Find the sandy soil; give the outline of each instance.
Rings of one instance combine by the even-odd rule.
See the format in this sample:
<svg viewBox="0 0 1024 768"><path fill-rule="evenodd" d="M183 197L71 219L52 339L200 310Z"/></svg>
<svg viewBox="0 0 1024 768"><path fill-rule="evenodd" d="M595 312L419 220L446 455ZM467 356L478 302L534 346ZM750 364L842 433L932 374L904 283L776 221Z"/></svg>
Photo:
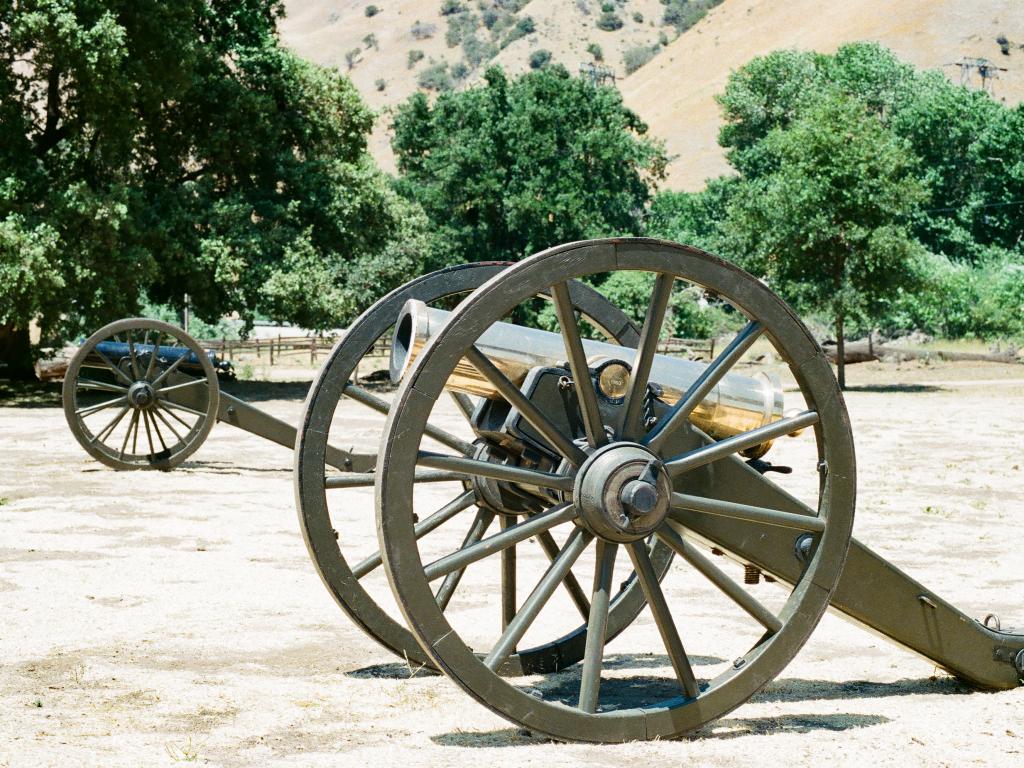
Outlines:
<svg viewBox="0 0 1024 768"><path fill-rule="evenodd" d="M118 474L87 459L70 435L51 393L21 393L20 404L0 400L0 701L0 766L151 766L193 761L213 765L624 765L675 766L696 760L703 765L1023 765L1024 759L1024 689L995 693L974 692L912 655L829 615L793 663L754 700L700 733L682 741L603 746L554 744L524 735L441 678L413 670L384 651L346 620L317 579L298 531L288 450L220 424L193 459L172 473ZM1024 369L1018 366L881 364L851 367L848 401L857 439L860 484L856 535L974 617L992 611L1023 625L1024 469L1019 428L1024 406ZM617 656L609 674L627 677L659 666L652 626L645 615L608 649ZM305 384L240 384L238 393L281 418L297 420ZM710 668L731 658L731 636L709 637L695 624L695 647L712 648L696 662ZM372 528L372 495L362 490L344 512L367 539ZM459 619L472 620L489 595L470 591L478 600L452 604ZM671 573L666 583L670 601L685 603L690 587ZM342 414L356 437L376 428L346 407ZM754 588L768 602L778 588L764 584Z"/></svg>

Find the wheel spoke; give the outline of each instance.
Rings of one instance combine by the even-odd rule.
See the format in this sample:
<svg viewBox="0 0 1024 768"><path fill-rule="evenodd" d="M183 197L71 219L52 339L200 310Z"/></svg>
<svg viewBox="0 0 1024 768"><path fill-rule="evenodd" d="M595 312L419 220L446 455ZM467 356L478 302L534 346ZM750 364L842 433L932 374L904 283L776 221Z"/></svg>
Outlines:
<svg viewBox="0 0 1024 768"><path fill-rule="evenodd" d="M152 386L155 388L160 386L167 377L171 375L192 353L188 350L179 357L152 382Z"/></svg>
<svg viewBox="0 0 1024 768"><path fill-rule="evenodd" d="M709 444L666 460L665 467L669 475L674 478L683 473L703 466L731 455L756 446L815 424L820 420L816 411L806 411L794 416L785 418L767 425Z"/></svg>
<svg viewBox="0 0 1024 768"><path fill-rule="evenodd" d="M745 589L731 578L693 545L666 524L657 530L657 535L678 554L773 635L782 629L782 622L769 610Z"/></svg>
<svg viewBox="0 0 1024 768"><path fill-rule="evenodd" d="M76 416L84 417L92 414L120 404L127 403L127 396L123 395L95 405L81 407L75 411Z"/></svg>
<svg viewBox="0 0 1024 768"><path fill-rule="evenodd" d="M152 347L150 359L148 363L144 378L148 381L151 379L159 353L159 343L163 333L157 329L155 340ZM147 341L148 339L148 330L147 332Z"/></svg>
<svg viewBox="0 0 1024 768"><path fill-rule="evenodd" d="M507 626L496 644L484 660L484 664L493 671L497 670L505 659L513 652L515 646L532 624L561 581L594 536L580 528L574 528L558 558L552 563L513 619Z"/></svg>
<svg viewBox="0 0 1024 768"><path fill-rule="evenodd" d="M164 397L161 394L164 390L156 392L158 400L163 403L163 407L179 410L196 416L205 418L206 414L190 407L186 406Z"/></svg>
<svg viewBox="0 0 1024 768"><path fill-rule="evenodd" d="M544 439L575 467L579 467L586 459L586 454L566 435L562 433L548 417L527 398L516 385L476 347L472 346L466 351L466 358L484 377L488 379L511 406L515 408Z"/></svg>
<svg viewBox="0 0 1024 768"><path fill-rule="evenodd" d="M201 384L206 384L206 379L195 378L185 382L170 386L160 388L160 393L166 393Z"/></svg>
<svg viewBox="0 0 1024 768"><path fill-rule="evenodd" d="M93 354L97 355L105 365L126 383L129 387L135 383L116 366L112 363L108 357L97 348L93 348Z"/></svg>
<svg viewBox="0 0 1024 768"><path fill-rule="evenodd" d="M699 694L699 687L654 569L644 540L628 544L627 550L661 636L676 676L684 693L691 698L696 698Z"/></svg>
<svg viewBox="0 0 1024 768"><path fill-rule="evenodd" d="M722 378L760 336L764 330L763 326L754 320L745 326L722 352L709 365L674 406L659 421L642 442L653 451L657 452L666 438L682 423L686 421L694 409L714 388Z"/></svg>
<svg viewBox="0 0 1024 768"><path fill-rule="evenodd" d="M168 415L172 417L188 430L191 431L195 425L195 423L190 425L164 404L157 400L155 404L157 412L166 411Z"/></svg>
<svg viewBox="0 0 1024 768"><path fill-rule="evenodd" d="M771 525L804 531L821 532L825 530L826 520L820 517L796 514L789 512L679 493L672 493L669 516L685 525L686 517L675 514L680 511L691 511L748 522Z"/></svg>
<svg viewBox="0 0 1024 768"><path fill-rule="evenodd" d="M674 284L674 275L660 273L656 280L633 363L629 386L625 401L623 424L623 438L629 440L634 440L641 436L645 430L641 420L643 407L649 381L650 372Z"/></svg>
<svg viewBox="0 0 1024 768"><path fill-rule="evenodd" d="M124 393L128 391L128 388L104 382L100 382L88 379L79 379L76 386L81 389Z"/></svg>
<svg viewBox="0 0 1024 768"><path fill-rule="evenodd" d="M583 712L592 713L596 712L598 704L600 682L608 620L610 598L617 544L598 540L596 550L594 584L587 626L587 634L578 706Z"/></svg>
<svg viewBox="0 0 1024 768"><path fill-rule="evenodd" d="M130 409L129 405L125 405L117 415L101 430L94 435L89 441L90 444L97 442L101 442L111 435L119 423Z"/></svg>
<svg viewBox="0 0 1024 768"><path fill-rule="evenodd" d="M137 381L140 377L138 368L138 364L132 332L129 330L126 334L126 340L129 348L130 366L132 374Z"/></svg>
<svg viewBox="0 0 1024 768"><path fill-rule="evenodd" d="M560 283L551 287L551 294L560 326L587 437L591 446L596 448L605 444L607 439L599 409L596 392L583 346L579 328L566 284Z"/></svg>
<svg viewBox="0 0 1024 768"><path fill-rule="evenodd" d="M435 580L469 564L478 561L528 538L575 518L577 510L571 505L564 505L551 509L513 525L492 536L482 540L472 546L460 549L425 566L424 572L428 581Z"/></svg>
<svg viewBox="0 0 1024 768"><path fill-rule="evenodd" d="M590 602L572 571L570 570L562 582L584 620L588 618L590 610ZM535 537L550 561L554 561L560 553L561 549L550 532L546 531L539 534Z"/></svg>
<svg viewBox="0 0 1024 768"><path fill-rule="evenodd" d="M483 508L478 511L471 526L462 543L462 550L480 541L496 515L494 511ZM440 610L445 611L459 583L465 572L465 565L447 575L435 595L435 600Z"/></svg>
<svg viewBox="0 0 1024 768"><path fill-rule="evenodd" d="M501 551L501 593L502 611L501 626L503 633L517 613L516 562L516 544ZM508 515L501 515L499 519L500 528L504 531L508 530L513 524Z"/></svg>
<svg viewBox="0 0 1024 768"><path fill-rule="evenodd" d="M118 457L119 460L123 460L124 455L126 450L129 438L133 431L133 427L137 429L137 422L139 414L139 410L134 410L127 429Z"/></svg>
<svg viewBox="0 0 1024 768"><path fill-rule="evenodd" d="M388 415L391 409L387 402L362 388L350 383L344 388L344 394L356 401L384 415ZM473 446L468 442L446 431L428 423L424 429L424 433L441 443L465 455L471 455L474 451Z"/></svg>
<svg viewBox="0 0 1024 768"><path fill-rule="evenodd" d="M469 458L443 455L420 451L418 455L417 463L428 468L457 472L470 476L484 477L555 490L569 491L573 489L574 482L573 477L509 466Z"/></svg>
<svg viewBox="0 0 1024 768"><path fill-rule="evenodd" d="M474 404L468 395L451 390L447 390L449 394L456 404L459 410L468 422L472 425L472 415L475 409Z"/></svg>
<svg viewBox="0 0 1024 768"><path fill-rule="evenodd" d="M150 450L150 458L156 454L152 438L147 411L142 411L142 420L144 424L148 443Z"/></svg>
<svg viewBox="0 0 1024 768"><path fill-rule="evenodd" d="M136 418L134 422L134 427L135 427L132 439L132 455L138 455L138 451L137 446L140 427L139 424L140 418ZM136 412L140 414L142 412Z"/></svg>
<svg viewBox="0 0 1024 768"><path fill-rule="evenodd" d="M370 487L375 484L376 475L373 471L368 473L346 473L334 474L326 476L324 485L325 489L336 489ZM466 478L464 473L423 470L417 470L414 475L414 483L445 482L462 481Z"/></svg>
<svg viewBox="0 0 1024 768"><path fill-rule="evenodd" d="M475 494L471 491L467 491L429 516L414 527L414 535L417 540L435 529L475 503ZM358 580L377 568L382 564L382 556L379 550L358 564L351 571Z"/></svg>
<svg viewBox="0 0 1024 768"><path fill-rule="evenodd" d="M175 428L166 418L161 411L160 406L153 409L152 415L156 418L159 418L164 424L175 436L179 443L184 443L184 440ZM173 417L173 413L169 412Z"/></svg>
<svg viewBox="0 0 1024 768"><path fill-rule="evenodd" d="M146 415L152 425L152 427L163 449L164 454L168 452L168 447L161 433L155 416L147 411Z"/></svg>

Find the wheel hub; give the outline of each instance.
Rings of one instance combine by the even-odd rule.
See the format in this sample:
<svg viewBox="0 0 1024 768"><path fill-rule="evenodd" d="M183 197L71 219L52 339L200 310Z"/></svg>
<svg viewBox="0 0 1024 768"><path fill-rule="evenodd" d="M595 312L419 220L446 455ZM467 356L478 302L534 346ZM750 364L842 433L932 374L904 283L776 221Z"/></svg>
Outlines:
<svg viewBox="0 0 1024 768"><path fill-rule="evenodd" d="M143 410L151 408L156 401L156 396L155 391L149 382L145 381L136 381L129 389L127 396L129 401L135 408Z"/></svg>
<svg viewBox="0 0 1024 768"><path fill-rule="evenodd" d="M669 510L672 486L660 459L642 446L630 443L617 443L598 450L580 468L574 487L574 500L584 525L597 536L609 541L624 543L640 540L651 534L664 520Z"/></svg>

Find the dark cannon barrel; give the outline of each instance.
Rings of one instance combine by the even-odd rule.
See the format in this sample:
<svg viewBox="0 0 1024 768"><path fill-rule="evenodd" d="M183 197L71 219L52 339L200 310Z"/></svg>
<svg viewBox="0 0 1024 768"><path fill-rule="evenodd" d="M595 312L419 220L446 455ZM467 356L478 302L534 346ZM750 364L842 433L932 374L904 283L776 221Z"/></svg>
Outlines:
<svg viewBox="0 0 1024 768"><path fill-rule="evenodd" d="M187 355L186 359L178 366L180 370L198 374L202 372L202 365L195 353L191 351L186 347L164 346L155 347L155 345L135 344L135 354L140 358L148 358L156 348L158 360L166 364L170 364ZM87 358L86 363L103 367L104 363L99 356L101 354L114 364L130 355L129 345L124 342L104 341L96 345L94 353ZM230 375L233 369L230 362L219 359L212 350L203 352L217 371Z"/></svg>

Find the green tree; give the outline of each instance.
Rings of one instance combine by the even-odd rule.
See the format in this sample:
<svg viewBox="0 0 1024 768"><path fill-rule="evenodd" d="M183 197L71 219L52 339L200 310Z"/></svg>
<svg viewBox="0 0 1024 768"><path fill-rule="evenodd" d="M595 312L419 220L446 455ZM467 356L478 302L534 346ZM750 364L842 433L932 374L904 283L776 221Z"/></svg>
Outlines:
<svg viewBox="0 0 1024 768"><path fill-rule="evenodd" d="M257 310L320 328L342 322L346 316L284 287L287 271L299 265L317 270L311 279L330 278L333 290L359 295L360 287L346 282L350 264L379 257L403 231L407 209L369 160L364 147L373 117L349 82L336 71L302 61L279 45L275 28L284 6L276 0L28 0L0 7L0 328L23 339L28 322L37 318L47 339L75 334L138 310L142 294L159 303L179 304L187 291L198 314L211 319L234 311L249 319Z"/></svg>
<svg viewBox="0 0 1024 768"><path fill-rule="evenodd" d="M397 182L402 193L422 206L431 224L439 260L445 263L491 259L517 259L554 244L592 236L639 233L642 213L652 184L663 178L666 159L661 145L646 138L646 126L623 105L618 91L572 77L557 64L510 81L499 68L488 69L480 86L440 95L434 104L419 93L397 109L393 143L401 176Z"/></svg>
<svg viewBox="0 0 1024 768"><path fill-rule="evenodd" d="M910 219L927 194L926 187L915 176L915 160L908 143L886 128L864 102L837 91L823 96L787 127L771 130L762 141L762 150L774 170L742 184L728 207L728 216L722 227L728 252L742 256L747 268L763 276L800 308L829 311L835 323L840 387L845 387L844 351L845 325L852 316L878 308L899 289L909 287L916 273L914 267L923 250L910 231Z"/></svg>

